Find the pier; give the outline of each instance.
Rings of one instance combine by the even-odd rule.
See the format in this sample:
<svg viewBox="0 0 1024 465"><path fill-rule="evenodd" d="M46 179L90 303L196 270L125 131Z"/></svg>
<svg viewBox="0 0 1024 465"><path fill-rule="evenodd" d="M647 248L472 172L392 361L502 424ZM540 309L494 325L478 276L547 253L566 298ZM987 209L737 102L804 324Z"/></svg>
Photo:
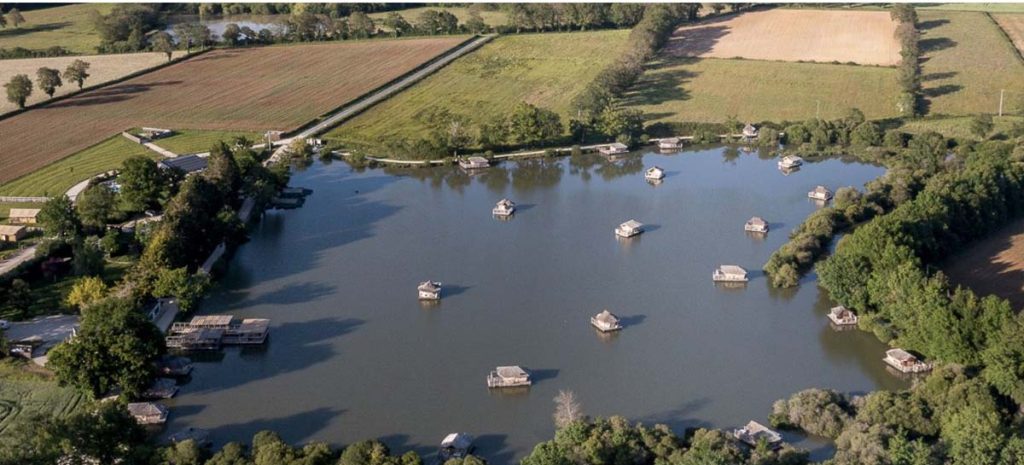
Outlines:
<svg viewBox="0 0 1024 465"><path fill-rule="evenodd" d="M269 334L269 320L250 318L240 320L230 315L195 316L189 323L181 322L173 324L166 338L166 344L168 348L184 350L218 350L224 345L259 345L265 342Z"/></svg>

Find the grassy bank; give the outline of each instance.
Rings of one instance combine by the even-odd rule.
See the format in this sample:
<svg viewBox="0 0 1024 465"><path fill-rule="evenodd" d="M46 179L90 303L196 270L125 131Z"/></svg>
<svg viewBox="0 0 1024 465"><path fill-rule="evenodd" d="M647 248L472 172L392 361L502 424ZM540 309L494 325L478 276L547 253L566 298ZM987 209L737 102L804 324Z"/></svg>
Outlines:
<svg viewBox="0 0 1024 465"><path fill-rule="evenodd" d="M10 433L23 426L30 419L35 416L58 418L65 417L84 408L87 403L86 398L79 392L70 388L59 387L47 374L23 361L8 358L0 361L0 425L0 444L4 447L15 447L19 445L10 443Z"/></svg>
<svg viewBox="0 0 1024 465"><path fill-rule="evenodd" d="M25 11L23 13L26 23L15 29L10 23L6 28L0 30L0 48L8 48L21 47L31 49L43 49L54 46L60 46L79 54L95 53L100 40L90 20L90 11L97 11L106 15L112 8L113 4L76 4Z"/></svg>
<svg viewBox="0 0 1024 465"><path fill-rule="evenodd" d="M978 139L971 131L973 117L957 117L911 120L898 127L901 131L912 134L920 134L931 131L939 133L951 138L966 139ZM991 134L1008 134L1014 124L1024 122L1024 117L1016 116L1005 116L1003 117L993 117L993 129Z"/></svg>
<svg viewBox="0 0 1024 465"><path fill-rule="evenodd" d="M803 120L815 117L830 119L842 117L851 106L860 109L871 119L895 116L895 96L899 92L894 68L730 59L705 59L670 57L651 63L641 80L623 97L623 104L647 112L651 121L690 121L723 122L732 114L743 121L781 120Z"/></svg>
<svg viewBox="0 0 1024 465"><path fill-rule="evenodd" d="M425 121L425 115L435 112L447 112L465 117L472 125L485 122L493 117L506 114L518 103L525 101L560 113L565 124L572 112L570 102L597 74L603 67L617 57L625 45L629 30L612 30L589 32L533 34L500 37L473 53L460 59L419 83L331 131L326 137L360 145L372 145L388 139L422 137L428 134L430 129Z"/></svg>

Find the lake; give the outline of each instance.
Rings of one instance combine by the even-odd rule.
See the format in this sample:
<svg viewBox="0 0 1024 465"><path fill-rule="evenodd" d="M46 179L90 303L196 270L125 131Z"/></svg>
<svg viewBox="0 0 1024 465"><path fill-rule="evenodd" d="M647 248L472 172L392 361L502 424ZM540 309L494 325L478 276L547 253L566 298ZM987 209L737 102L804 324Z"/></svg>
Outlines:
<svg viewBox="0 0 1024 465"><path fill-rule="evenodd" d="M573 390L590 416L624 415L631 420L666 423L682 434L686 427L734 428L754 419L766 423L773 402L805 388L821 387L856 393L907 386L885 370L881 358L886 347L867 332L830 330L826 314L831 303L809 275L798 289L772 290L760 268L793 228L818 207L806 194L815 185L859 187L884 173L881 167L834 159L811 163L786 177L776 167L776 160L719 147L667 155L636 153L615 164L596 156L505 163L472 176L456 168L352 170L346 163L316 164L295 173L291 185L314 189L303 209L268 212L235 257L216 291L202 304L202 312L272 318L270 340L264 348L229 349L198 362L191 380L172 402L168 433L189 425L212 429L214 442L247 441L259 430L272 429L294 444L318 439L338 444L379 437L398 453L411 449L431 455L446 433L461 431L477 436L478 453L495 465L515 463L539 442L553 437L552 400L559 390ZM520 393L487 390L485 377L496 365L521 365L532 371L536 384ZM738 289L713 285L710 274L720 264L737 264L750 270L750 283ZM618 334L600 335L589 325L589 317L607 308L622 318L626 327ZM444 282L443 300L433 306L417 302L416 285L427 279ZM828 441L786 433L787 440L812 450L814 459L829 456ZM615 238L613 228L632 217L648 225L645 234L628 240ZM769 221L771 232L763 239L745 234L742 224L755 214ZM491 207L505 196L520 206L508 222L492 218ZM642 171L656 164L668 174L659 186L646 183Z"/></svg>
<svg viewBox="0 0 1024 465"><path fill-rule="evenodd" d="M228 24L236 24L240 28L247 27L258 33L262 30L267 29L276 34L280 34L288 28L283 22L287 17L286 15L269 16L249 15L234 16L226 19L216 18L218 19L200 20L198 16L181 15L173 19L164 30L177 40L177 35L174 30L175 25L181 23L198 22L208 27L217 40L219 40Z"/></svg>

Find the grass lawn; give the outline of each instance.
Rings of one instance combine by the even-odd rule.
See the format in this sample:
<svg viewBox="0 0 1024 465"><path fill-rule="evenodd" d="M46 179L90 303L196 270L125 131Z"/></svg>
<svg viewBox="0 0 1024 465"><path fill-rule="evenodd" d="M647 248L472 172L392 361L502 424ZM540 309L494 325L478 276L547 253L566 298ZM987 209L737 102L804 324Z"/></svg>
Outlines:
<svg viewBox="0 0 1024 465"><path fill-rule="evenodd" d="M27 318L39 316L73 312L63 302L79 277L67 275L53 282L38 281L30 283L33 302L29 308ZM128 270L134 261L125 257L116 257L106 260L104 270L101 276L108 285L112 287Z"/></svg>
<svg viewBox="0 0 1024 465"><path fill-rule="evenodd" d="M1005 88L1007 101L1011 105L1024 97L1024 64L1017 56L1012 44L1008 41L994 21L984 13L949 11L920 11L919 15L922 29L921 45L924 60L922 64L923 91L927 106L927 114L935 115L939 114L956 115L997 112L1000 90Z"/></svg>
<svg viewBox="0 0 1024 465"><path fill-rule="evenodd" d="M27 21L16 29L12 25L0 30L0 48L21 47L31 49L41 49L53 46L61 46L75 53L84 54L95 53L100 40L90 20L90 11L97 11L106 15L112 8L113 4L76 4L71 5L45 8L21 12Z"/></svg>
<svg viewBox="0 0 1024 465"><path fill-rule="evenodd" d="M42 203L14 203L0 202L0 224L6 224L9 217L10 210L13 208L41 208Z"/></svg>
<svg viewBox="0 0 1024 465"><path fill-rule="evenodd" d="M60 387L44 370L22 360L8 358L0 360L0 444L4 447L17 447L17 444L11 444L9 434L20 427L33 416L60 418L70 415L85 408L89 402L83 394L71 388Z"/></svg>
<svg viewBox="0 0 1024 465"><path fill-rule="evenodd" d="M27 175L0 186L0 195L9 196L50 196L65 192L74 185L92 176L120 167L125 159L140 155L158 160L162 158L158 154L130 141L117 134L92 147L44 167ZM257 133L241 131L209 131L183 130L170 137L156 141L157 145L180 154L208 151L217 140L229 140L236 136L244 136L258 142L261 136Z"/></svg>
<svg viewBox="0 0 1024 465"><path fill-rule="evenodd" d="M499 37L479 50L460 59L419 83L331 131L327 137L358 145L371 146L386 139L422 137L429 129L420 118L425 112L441 110L464 116L474 125L486 121L493 116L505 114L518 103L523 101L559 112L566 124L570 115L570 102L597 74L604 66L619 56L627 41L629 30L511 35Z"/></svg>
<svg viewBox="0 0 1024 465"><path fill-rule="evenodd" d="M650 121L691 121L722 122L732 114L743 121L781 120L803 120L817 116L825 119L841 117L851 107L859 108L870 119L895 116L895 97L898 92L896 72L893 68L844 65L729 59L706 59L667 57L649 64L648 69L635 87L624 95L622 103L648 113Z"/></svg>
<svg viewBox="0 0 1024 465"><path fill-rule="evenodd" d="M940 133L948 137L953 137L967 139L977 139L971 132L970 128L972 117L948 117L950 118L930 119L925 119L913 121L909 121L899 128L901 131L913 134L917 134L932 131ZM1005 116L1003 117L994 117L994 128L992 134L1006 134L1014 123L1024 122L1024 117L1016 116Z"/></svg>
<svg viewBox="0 0 1024 465"><path fill-rule="evenodd" d="M946 4L940 4L918 5L915 9L922 10L959 11L970 11L1000 13L1024 13L1024 4L1020 3L948 3Z"/></svg>

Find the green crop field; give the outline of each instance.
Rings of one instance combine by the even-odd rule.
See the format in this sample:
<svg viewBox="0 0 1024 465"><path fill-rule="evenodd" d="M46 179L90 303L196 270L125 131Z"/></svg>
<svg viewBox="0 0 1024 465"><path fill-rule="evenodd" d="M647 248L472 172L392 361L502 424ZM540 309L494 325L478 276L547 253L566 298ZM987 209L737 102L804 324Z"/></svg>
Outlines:
<svg viewBox="0 0 1024 465"><path fill-rule="evenodd" d="M106 14L114 7L110 4L76 4L26 11L22 13L27 22L16 29L11 24L0 30L0 48L21 47L31 49L42 49L54 46L61 46L75 53L86 54L95 53L100 40L90 21L91 10Z"/></svg>
<svg viewBox="0 0 1024 465"><path fill-rule="evenodd" d="M920 11L921 47L923 52L922 75L927 114L959 115L981 113L995 113L998 109L1000 90L1005 89L1007 101L1013 103L1024 97L1024 64L1016 55L1014 48L991 18L984 13L947 11Z"/></svg>
<svg viewBox="0 0 1024 465"><path fill-rule="evenodd" d="M140 155L149 157L157 160L161 158L158 154L130 141L117 134L105 140L99 144L43 167L27 175L0 186L0 196L50 196L65 192L72 186L92 176L120 167L125 159ZM206 131L186 130L167 138L156 141L157 145L179 154L208 151L215 141L228 140L236 136L244 136L258 142L261 135L252 132L230 131Z"/></svg>
<svg viewBox="0 0 1024 465"><path fill-rule="evenodd" d="M58 418L64 417L83 409L88 403L87 399L79 392L73 389L58 386L56 382L49 380L46 376L32 372L33 368L20 360L0 360L0 433L0 447L15 447L19 445L8 443L11 432L23 426L25 422L35 416Z"/></svg>
<svg viewBox="0 0 1024 465"><path fill-rule="evenodd" d="M502 36L473 53L460 59L426 79L330 132L327 137L354 144L371 145L390 138L423 136L429 128L418 117L432 111L447 111L464 117L475 125L496 116L505 114L518 103L523 101L558 112L567 124L570 113L570 102L597 74L602 68L618 56L625 46L629 31L625 30L589 32L533 34Z"/></svg>
<svg viewBox="0 0 1024 465"><path fill-rule="evenodd" d="M815 117L826 118L840 117L851 107L859 108L869 119L895 116L895 97L898 92L896 72L893 68L826 64L730 59L701 59L670 57L649 64L648 69L637 84L623 98L622 103L646 112L650 121L691 121L722 122L732 115L744 121L781 120L802 120Z"/></svg>

